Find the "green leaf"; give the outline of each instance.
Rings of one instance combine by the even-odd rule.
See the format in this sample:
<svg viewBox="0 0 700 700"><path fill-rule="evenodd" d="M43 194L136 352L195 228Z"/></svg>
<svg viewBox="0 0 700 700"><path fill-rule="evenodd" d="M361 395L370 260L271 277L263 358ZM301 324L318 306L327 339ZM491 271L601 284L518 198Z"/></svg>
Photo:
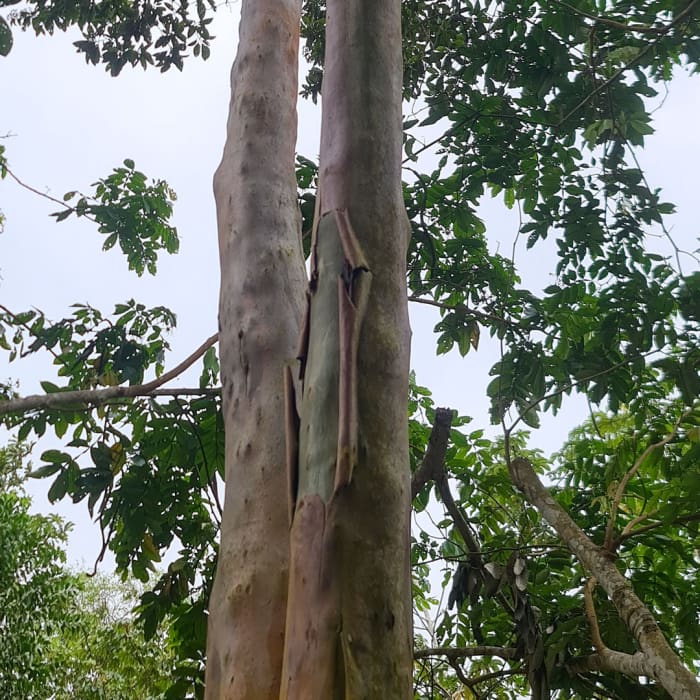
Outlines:
<svg viewBox="0 0 700 700"><path fill-rule="evenodd" d="M52 449L46 451L42 453L41 458L43 461L60 464L64 463L70 460L70 456L58 450Z"/></svg>
<svg viewBox="0 0 700 700"><path fill-rule="evenodd" d="M5 19L0 16L0 56L7 56L11 50L13 45L13 38L11 30Z"/></svg>
<svg viewBox="0 0 700 700"><path fill-rule="evenodd" d="M65 220L75 212L74 208L70 208L63 211L50 214L50 216L55 217L57 223Z"/></svg>
<svg viewBox="0 0 700 700"><path fill-rule="evenodd" d="M44 465L28 473L29 478L43 478L54 474L61 469L61 463L54 463L52 464Z"/></svg>
<svg viewBox="0 0 700 700"><path fill-rule="evenodd" d="M62 391L62 388L48 381L41 381L40 384L44 392L48 394L57 392Z"/></svg>
<svg viewBox="0 0 700 700"><path fill-rule="evenodd" d="M68 486L68 471L64 469L57 477L49 489L47 496L49 501L52 503L62 499L66 495Z"/></svg>

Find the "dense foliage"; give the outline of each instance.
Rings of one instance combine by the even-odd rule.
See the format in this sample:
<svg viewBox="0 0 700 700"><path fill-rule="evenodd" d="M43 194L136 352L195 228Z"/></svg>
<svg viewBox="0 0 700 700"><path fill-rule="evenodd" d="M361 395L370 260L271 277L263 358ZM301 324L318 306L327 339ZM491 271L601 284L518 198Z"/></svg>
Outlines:
<svg viewBox="0 0 700 700"><path fill-rule="evenodd" d="M138 601L138 589L106 575L99 575L94 578L76 577L77 594L72 603L69 620L60 634L52 637L48 653L56 670L48 696L58 700L70 700L77 697L83 700L131 700L135 698L154 700L161 697L173 682L174 657L164 630L146 642L141 627L136 622L133 609Z"/></svg>
<svg viewBox="0 0 700 700"><path fill-rule="evenodd" d="M474 353L484 332L496 336L502 349L490 373L491 420L502 428L502 439L491 441L465 417L453 418L440 467L425 479L414 477L418 516L413 549L416 616L426 624L417 633L416 698L516 697L530 685L534 697L667 697L658 685L585 665L600 639L611 649L634 654L637 643L566 545L512 486L511 455L525 455L552 486L550 491L596 545L608 553L654 613L667 637L690 669L700 664L697 540L700 450L700 279L695 256L678 248L664 221L675 209L649 182L636 157L653 129L651 119L660 88L680 68L695 72L700 56L699 3L664 0L604 3L581 0L548 2L404 1L405 200L412 227L407 283L410 299L442 310L436 333L437 352ZM173 313L127 301L109 315L82 305L57 322L38 312L0 308L0 344L13 358L40 351L52 353L61 384L43 383L48 401L3 414L4 423L23 439L52 429L67 447L44 452L35 476L52 477L51 499L87 500L121 569L152 586L142 597L140 617L150 638L166 617L173 616L182 676L173 698L201 673L207 599L215 562L215 543L220 513L223 431L217 391L218 369L214 348L205 349L200 387L180 393L149 385L142 395L95 394L84 411L82 400L52 405L49 398L61 392L140 384L163 371ZM187 5L133 3L123 17L114 3L62 5L37 1L10 15L10 22L42 32L77 24L85 36L77 45L91 63L103 62L116 75L126 63L178 67L186 50L207 57L207 7L198 2L196 18ZM158 252L177 250L177 233L167 224L175 195L161 179L151 183L127 160L87 196L70 193L56 218L93 216L108 248L118 242L132 270L154 273ZM517 258L494 253L477 206L492 195L520 214L518 235L535 254L554 240L556 260L543 289L520 287ZM528 447L520 426L537 427L541 410L555 412L574 391L586 395L592 415L552 460ZM438 417L427 390L414 384L410 407L412 467L420 475ZM303 29L310 66L303 92L316 100L323 79L323 2L306 0ZM297 165L304 233L309 232L314 203L315 163L300 156ZM163 574L154 564L176 542L181 551ZM0 23L0 54L9 50L9 28ZM445 508L444 518L435 521L436 499ZM16 392L9 384L4 390L8 407Z"/></svg>
<svg viewBox="0 0 700 700"><path fill-rule="evenodd" d="M30 513L31 501L24 493L23 484L27 474L24 464L28 449L19 443L11 443L0 451L0 577L0 691L7 700L66 700L77 698L84 700L130 700L135 697L156 700L179 679L175 667L176 657L172 650L174 639L165 626L149 641L145 641L142 626L137 624L134 609L139 599L137 587L105 575L92 578L74 573L66 567L64 550L68 526L56 517Z"/></svg>
<svg viewBox="0 0 700 700"><path fill-rule="evenodd" d="M30 513L30 499L21 491L18 473L24 451L15 444L0 450L0 695L11 700L42 698L41 689L48 688L56 668L48 653L52 637L60 632L75 592L72 576L64 569L66 528L57 518Z"/></svg>

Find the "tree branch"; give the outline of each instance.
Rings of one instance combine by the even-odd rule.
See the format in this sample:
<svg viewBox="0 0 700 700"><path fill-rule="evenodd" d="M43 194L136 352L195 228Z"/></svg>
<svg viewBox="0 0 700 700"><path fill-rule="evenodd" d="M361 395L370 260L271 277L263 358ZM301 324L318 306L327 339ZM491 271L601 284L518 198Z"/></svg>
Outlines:
<svg viewBox="0 0 700 700"><path fill-rule="evenodd" d="M676 436L680 423L686 414L684 411L678 419L670 433L661 440L657 442L650 444L635 461L634 463L624 475L617 487L612 501L604 538L603 547L612 552L614 526L618 508L626 487L630 480L637 472L647 457L657 448L662 448Z"/></svg>
<svg viewBox="0 0 700 700"><path fill-rule="evenodd" d="M606 648L602 651L583 657L574 657L565 664L567 671L573 674L596 672L618 672L634 678L648 675L648 669L649 663L646 655L640 651L633 654L627 654Z"/></svg>
<svg viewBox="0 0 700 700"><path fill-rule="evenodd" d="M666 523L659 521L634 529L625 527L622 532L613 542L613 552L617 549L621 543L628 539L660 527L666 524L681 524L700 520L700 513L693 513L683 516L679 516L671 520L670 523ZM640 522L640 519L636 519L627 525L637 524L635 522ZM649 513L647 517L653 517L656 513Z"/></svg>
<svg viewBox="0 0 700 700"><path fill-rule="evenodd" d="M620 68L608 79L597 85L587 93L585 97L562 118L555 127L559 128L589 102L595 96L614 82L637 63L658 44L661 40L672 28L676 26L692 12L699 0L691 0L684 10L677 15L669 24L664 27L659 29L657 37L646 45L634 58Z"/></svg>
<svg viewBox="0 0 700 700"><path fill-rule="evenodd" d="M437 476L443 473L444 462L453 416L453 410L445 408L436 408L434 421L424 457L420 465L413 475L411 485L411 495L412 501L429 480L435 480Z"/></svg>
<svg viewBox="0 0 700 700"><path fill-rule="evenodd" d="M411 489L413 499L428 481L434 481L444 505L466 545L470 555L480 555L480 548L462 512L455 502L450 492L448 479L444 467L444 462L453 414L452 409L436 408L434 423L422 463L413 475Z"/></svg>
<svg viewBox="0 0 700 700"><path fill-rule="evenodd" d="M19 321L18 316L8 308L0 303L0 311L4 312L13 319L13 321L24 328L34 337L36 337L31 328L27 323ZM58 358L58 354L51 348L45 348L56 358ZM27 353L23 353L22 356L23 356Z"/></svg>
<svg viewBox="0 0 700 700"><path fill-rule="evenodd" d="M467 315L471 316L484 322L493 322L511 326L516 328L522 331L523 329L517 322L487 313L478 311L471 308L464 304L457 304L453 305L422 297L415 295L409 295L408 301L431 306L449 311L462 311Z"/></svg>
<svg viewBox="0 0 700 700"><path fill-rule="evenodd" d="M444 657L452 661L480 656L487 656L500 658L506 660L512 660L517 658L517 652L516 648L512 647L488 646L482 645L481 646L465 647L436 647L414 650L414 659L421 659L438 656Z"/></svg>
<svg viewBox="0 0 700 700"><path fill-rule="evenodd" d="M480 547L464 515L453 499L444 469L435 481L437 487L444 505L448 513L452 518L455 526L465 543L470 554L476 560L478 567L482 564Z"/></svg>
<svg viewBox="0 0 700 700"><path fill-rule="evenodd" d="M616 567L610 552L596 546L578 526L569 515L552 497L542 483L528 459L517 457L508 463L509 473L514 484L552 527L577 557L587 571L591 573L606 592L622 620L634 637L643 653L639 668L644 667L644 674L658 681L675 700L691 700L700 697L700 684L693 674L683 665L666 640L651 612L637 596L629 583ZM619 653L608 650L607 654L615 656Z"/></svg>
<svg viewBox="0 0 700 700"><path fill-rule="evenodd" d="M0 415L42 409L51 409L77 405L81 408L103 404L108 401L115 399L154 395L173 395L164 393L159 388L164 384L178 376L187 369L202 356L218 339L218 334L214 334L189 356L174 368L155 379L142 385L109 387L104 389L90 390L61 391L49 394L35 395L8 400L0 403ZM194 390L180 390L180 393L190 393ZM207 393L204 389L198 393Z"/></svg>
<svg viewBox="0 0 700 700"><path fill-rule="evenodd" d="M635 678L644 675L648 675L649 659L644 653L629 654L612 650L605 645L600 632L592 594L597 582L594 577L590 577L583 586L584 609L589 625L592 640L596 653L592 655L578 659L573 662L579 669L574 671L568 663L567 667L570 671L578 673L589 671L620 672Z"/></svg>
<svg viewBox="0 0 700 700"><path fill-rule="evenodd" d="M667 32L668 28L662 26L644 25L635 23L629 24L609 18L588 13L562 0L554 0L555 3L565 8L573 13L591 20L596 23L608 26L625 31L629 31L637 33L662 34Z"/></svg>
<svg viewBox="0 0 700 700"><path fill-rule="evenodd" d="M37 195L55 203L66 209L72 210L75 209L64 201L54 197L31 186L24 182L5 164L5 170L16 183L23 188ZM87 214L84 214L85 218L95 222L95 218Z"/></svg>
<svg viewBox="0 0 700 700"><path fill-rule="evenodd" d="M580 385L605 375L632 361L634 359L644 358L657 352L659 349L655 349L630 357L624 359L606 368L569 383L532 401L519 413L517 418L512 422L510 426L505 426L505 418L502 419L502 423L506 447L506 460L511 461L508 452L509 436L522 420L524 415L544 401L553 398L570 390Z"/></svg>
<svg viewBox="0 0 700 700"><path fill-rule="evenodd" d="M594 604L592 593L597 583L595 577L590 577L583 586L584 606L584 610L588 621L594 648L600 653L606 648L601 636Z"/></svg>

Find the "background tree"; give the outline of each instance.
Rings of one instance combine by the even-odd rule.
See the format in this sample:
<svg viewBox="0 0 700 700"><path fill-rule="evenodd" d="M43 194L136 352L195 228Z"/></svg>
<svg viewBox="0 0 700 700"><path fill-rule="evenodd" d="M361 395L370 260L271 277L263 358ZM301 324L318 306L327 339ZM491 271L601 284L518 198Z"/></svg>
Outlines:
<svg viewBox="0 0 700 700"><path fill-rule="evenodd" d="M500 341L489 391L493 421L503 427L501 446L479 445L478 431L448 433L463 462L452 465L428 449L413 488L422 508L430 481L446 506L458 549L446 554L460 560L452 595L460 654L451 659L493 654L513 664L500 672L510 677L526 676L536 698L561 684L560 693L628 693L601 673L652 677L644 692L694 698L698 685L661 636L676 644L681 633L667 620L680 614L679 602L665 608L635 576L640 547L635 528L666 521L647 504L645 495L674 477L648 470L649 457L685 446L692 462L698 379L697 329L700 274L684 269L694 263L670 237L663 218L674 210L647 182L636 159L650 127L650 100L676 65L697 66L697 3L615 3L603 9L586 2L527 5L508 1L483 8L479 2L403 2L404 98L414 101L405 118L405 203L412 223L407 267L410 299L439 308L438 352L476 350L486 329ZM130 382L85 395L44 387L48 396L6 401L1 408L23 436L52 426L61 437L71 426L74 450L89 450L92 465L84 468L75 452L52 451L45 455L45 475L56 475L51 496L85 498L97 514L121 566L146 579L153 560L177 535L183 543L179 568L167 571L142 614L157 622L172 605L195 601L204 612L213 563L211 544L219 519L216 472L222 473L221 428L215 394L217 360L205 342L202 387L171 396L161 386L173 373L142 385L147 370L159 372L171 317L163 309L147 310L134 303L118 307L113 321L86 307L56 324L39 314L4 311L5 342L12 353L52 349L70 391ZM558 506L580 506L566 488L553 500L531 468L545 469L514 437L521 422L536 428L540 409L558 410L567 394L583 392L592 405L629 415L638 449L609 458L611 475L589 521L573 520ZM126 21L109 2L67 18L39 2L13 17L40 30L75 23L86 33L77 48L114 71L166 45L171 49L158 58L162 68L190 27L192 50L203 53L205 5L197 5L198 20L134 4ZM136 271L153 270L157 250L175 248L166 224L168 192L126 163L89 196L68 197L62 214L94 217L111 246L119 242ZM530 568L521 535L543 528L542 517L555 529L560 543L577 552L580 592L575 601L589 628L590 646L573 652L588 659L573 664L557 645L563 634L542 625L524 573ZM557 240L550 286L520 289L515 260L491 252L476 207L486 193L502 195L506 206L521 210L519 232L537 251ZM305 2L302 25L310 67L303 91L314 98L326 78L325 91L333 94L332 61L342 56L324 39L325 5ZM450 469L472 470L487 448L498 453L491 478L450 505ZM324 213L323 197L314 201L314 163L298 159L302 230L310 240L314 208ZM469 524L514 519L506 560L485 556L483 542L491 535ZM630 635L611 643L601 619L600 587L605 589ZM410 431L415 465L433 428L437 439L450 423L425 407L427 423ZM497 653L484 643L483 619L515 628L515 637ZM681 519L694 487L681 479L664 493ZM515 484L538 511L531 530L518 520L521 507L509 484ZM277 520L266 533L280 527L280 490L256 490L272 497ZM424 556L415 550L418 591L426 588ZM557 570L557 547L542 544L550 570ZM478 685L455 666L456 682L478 690ZM663 235L667 249L648 245L649 231ZM601 490L592 472L577 487ZM172 598L173 581L185 580L181 597ZM693 653L684 645L679 653L692 669ZM496 505L499 484L507 490L508 502ZM208 573L200 587L196 573L202 560ZM109 403L88 415L76 407ZM645 597L646 607L633 595L630 580ZM656 600L660 627L650 614ZM695 565L684 558L682 576ZM442 554L426 541L430 557ZM577 681L599 684L583 691ZM235 352L222 361L230 368ZM279 415L282 396L274 393ZM354 168L340 169L352 179Z"/></svg>
<svg viewBox="0 0 700 700"><path fill-rule="evenodd" d="M126 584L111 576L100 574L95 577L76 576L76 593L61 633L53 636L47 654L56 669L49 687L44 695L36 693L35 697L54 698L58 700L77 698L84 700L125 700L138 697L147 700L168 697L194 697L195 690L190 683L185 684L174 670L176 659L168 642L168 629L164 626L146 641L141 625L137 624L134 609L139 601L139 588L133 584Z"/></svg>
<svg viewBox="0 0 700 700"><path fill-rule="evenodd" d="M54 675L58 669L48 653L53 635L60 633L75 593L73 577L64 569L66 528L56 517L29 513L30 499L22 493L18 471L25 453L24 449L15 443L0 449L0 582L0 693L10 699L49 697L40 690L48 688Z"/></svg>
<svg viewBox="0 0 700 700"><path fill-rule="evenodd" d="M30 513L31 502L22 489L27 475L26 458L29 451L26 445L11 443L0 451L0 539L3 543L2 565L1 624L0 689L9 700L65 700L76 698L83 700L124 700L133 698L194 697L193 674L182 658L190 639L177 637L184 631L181 617L176 625L147 630L147 641L134 609L139 602L140 587L103 574L90 577L72 572L65 564L65 540L69 526L60 519Z"/></svg>

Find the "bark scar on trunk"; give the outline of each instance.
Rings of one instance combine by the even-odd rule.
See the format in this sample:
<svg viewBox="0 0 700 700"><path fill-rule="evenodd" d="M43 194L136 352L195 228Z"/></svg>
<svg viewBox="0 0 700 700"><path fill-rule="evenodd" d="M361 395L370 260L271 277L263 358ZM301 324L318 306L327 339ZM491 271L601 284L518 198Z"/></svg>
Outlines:
<svg viewBox="0 0 700 700"><path fill-rule="evenodd" d="M320 216L312 228L311 271L307 296L307 309L299 340L298 351L301 406L301 420L295 420L291 397L294 386L291 375L287 375L285 381L289 398L287 404L287 465L290 514L293 518L297 500L307 493L318 493L327 502L344 486L349 485L357 461L358 441L358 351L361 330L367 307L372 276L358 237L353 229L347 209L338 207ZM306 438L310 430L322 432L323 447L308 454Z"/></svg>
<svg viewBox="0 0 700 700"><path fill-rule="evenodd" d="M297 499L299 476L298 460L299 450L299 435L300 421L296 401L296 393L291 365L286 365L284 371L285 430L285 444L286 448L285 455L287 478L289 523L291 528Z"/></svg>
<svg viewBox="0 0 700 700"><path fill-rule="evenodd" d="M347 209L336 209L335 214L337 229L344 256L342 271L338 279L339 356L338 419L338 436L336 470L334 484L334 492L350 483L357 458L358 424L357 389L357 359L360 331L367 303L371 281L368 265L350 221Z"/></svg>

